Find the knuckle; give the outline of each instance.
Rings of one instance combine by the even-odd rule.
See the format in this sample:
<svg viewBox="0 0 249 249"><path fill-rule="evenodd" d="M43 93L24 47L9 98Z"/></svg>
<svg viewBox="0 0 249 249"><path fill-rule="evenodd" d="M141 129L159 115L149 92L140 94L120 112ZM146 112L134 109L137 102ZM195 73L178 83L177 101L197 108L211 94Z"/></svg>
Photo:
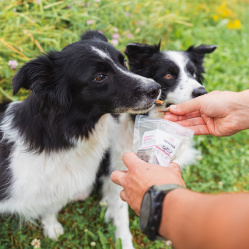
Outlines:
<svg viewBox="0 0 249 249"><path fill-rule="evenodd" d="M174 162L172 163L170 164L172 165L170 165L173 169L180 170L180 165Z"/></svg>
<svg viewBox="0 0 249 249"><path fill-rule="evenodd" d="M173 166L172 164L172 168L177 174L181 174L181 169L179 164L175 163L174 164Z"/></svg>
<svg viewBox="0 0 249 249"><path fill-rule="evenodd" d="M124 161L126 157L126 155L125 153L122 157L122 161Z"/></svg>
<svg viewBox="0 0 249 249"><path fill-rule="evenodd" d="M231 121L231 129L235 131L236 130L240 129L241 122L236 118L233 118Z"/></svg>

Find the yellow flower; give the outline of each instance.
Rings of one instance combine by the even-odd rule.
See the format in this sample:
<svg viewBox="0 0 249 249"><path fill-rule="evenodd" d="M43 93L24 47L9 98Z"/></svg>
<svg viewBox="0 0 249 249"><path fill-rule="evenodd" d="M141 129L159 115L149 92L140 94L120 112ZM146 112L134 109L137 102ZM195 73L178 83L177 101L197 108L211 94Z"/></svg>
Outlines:
<svg viewBox="0 0 249 249"><path fill-rule="evenodd" d="M218 7L217 7L216 11L217 9L217 13L220 17L225 18L233 16L235 14L231 11L233 10L228 9L226 5L226 3L221 3L223 4Z"/></svg>
<svg viewBox="0 0 249 249"><path fill-rule="evenodd" d="M214 15L213 18L214 21L218 21L219 17L218 15Z"/></svg>
<svg viewBox="0 0 249 249"><path fill-rule="evenodd" d="M198 6L199 10L204 11L207 9L207 5L205 4L201 4Z"/></svg>
<svg viewBox="0 0 249 249"><path fill-rule="evenodd" d="M239 19L237 19L233 21L229 21L227 25L228 28L231 29L241 29L241 23Z"/></svg>

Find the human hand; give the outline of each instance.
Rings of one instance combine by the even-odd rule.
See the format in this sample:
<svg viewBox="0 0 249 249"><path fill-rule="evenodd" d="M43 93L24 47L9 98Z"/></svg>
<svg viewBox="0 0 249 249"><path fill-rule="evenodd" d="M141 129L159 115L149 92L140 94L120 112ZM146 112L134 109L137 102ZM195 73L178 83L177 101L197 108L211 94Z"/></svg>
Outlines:
<svg viewBox="0 0 249 249"><path fill-rule="evenodd" d="M139 215L142 201L144 195L147 190L153 185L158 185L174 183L185 187L185 184L182 178L180 168L176 163L171 163L168 167L164 167L156 164L150 164L143 161L137 157L135 153L129 152L131 153L126 153L123 157L123 161L129 171L114 171L111 175L111 180L115 183L123 187L125 189L121 191L120 196L122 200L127 202L137 215Z"/></svg>
<svg viewBox="0 0 249 249"><path fill-rule="evenodd" d="M169 108L170 112L164 114L164 119L172 121L189 128L195 131L195 135L203 135L226 136L232 135L242 130L249 128L249 91L247 90L243 92L214 91L191 100L182 103L177 105L171 105Z"/></svg>

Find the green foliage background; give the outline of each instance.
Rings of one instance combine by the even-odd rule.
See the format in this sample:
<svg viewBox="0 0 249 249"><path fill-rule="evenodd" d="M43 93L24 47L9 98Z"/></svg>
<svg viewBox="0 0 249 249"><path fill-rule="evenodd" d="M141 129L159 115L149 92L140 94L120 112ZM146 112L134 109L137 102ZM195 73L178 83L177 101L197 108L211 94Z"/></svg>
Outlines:
<svg viewBox="0 0 249 249"><path fill-rule="evenodd" d="M164 50L186 50L190 45L209 44L217 44L219 48L205 59L206 77L205 86L209 91L220 90L240 91L248 89L249 73L249 29L248 0L232 0L223 2L216 0L199 1L195 0L140 0L120 1L116 0L86 1L73 0L65 1L39 0L31 1L12 1L0 0L0 102L7 99L14 100L22 100L28 96L28 92L23 90L16 96L12 96L11 79L18 69L10 69L9 60L16 60L20 66L44 52L51 50L59 50L68 44L78 40L82 32L87 29L94 29L101 30L111 42L113 33L119 34L117 49L123 51L127 42L136 42L154 44L160 41ZM57 242L51 241L43 236L40 226L23 222L17 217L3 216L0 220L0 249L11 248L32 248L31 243L33 239L37 238L41 240L41 248L120 248L120 243L114 241L114 234L115 227L110 223L104 223L104 217L105 207L99 206L100 195L96 189L92 196L83 203L68 204L58 216L65 229L65 233ZM210 193L242 191L248 191L249 173L249 152L248 131L244 131L231 137L223 138L218 138L207 136L195 137L196 145L203 154L195 165L189 166L182 172L187 187L195 191ZM139 231L139 225L138 218L130 211L130 225L134 238L134 244L136 248L167 248L163 242L149 242ZM90 19L92 24L88 25Z"/></svg>

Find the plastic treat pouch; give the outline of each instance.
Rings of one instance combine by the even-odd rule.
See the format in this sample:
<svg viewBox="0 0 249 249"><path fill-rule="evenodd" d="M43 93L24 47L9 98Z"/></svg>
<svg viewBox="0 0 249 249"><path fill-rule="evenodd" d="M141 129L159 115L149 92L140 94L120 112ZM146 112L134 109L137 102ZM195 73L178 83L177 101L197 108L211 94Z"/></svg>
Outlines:
<svg viewBox="0 0 249 249"><path fill-rule="evenodd" d="M133 142L135 151L136 151L139 158L147 162L155 164L159 164L162 166L167 166L173 161L179 158L182 154L189 146L192 140L195 131L193 131L173 122L162 119L149 118L148 116L141 115L137 115L135 121L134 138Z"/></svg>

